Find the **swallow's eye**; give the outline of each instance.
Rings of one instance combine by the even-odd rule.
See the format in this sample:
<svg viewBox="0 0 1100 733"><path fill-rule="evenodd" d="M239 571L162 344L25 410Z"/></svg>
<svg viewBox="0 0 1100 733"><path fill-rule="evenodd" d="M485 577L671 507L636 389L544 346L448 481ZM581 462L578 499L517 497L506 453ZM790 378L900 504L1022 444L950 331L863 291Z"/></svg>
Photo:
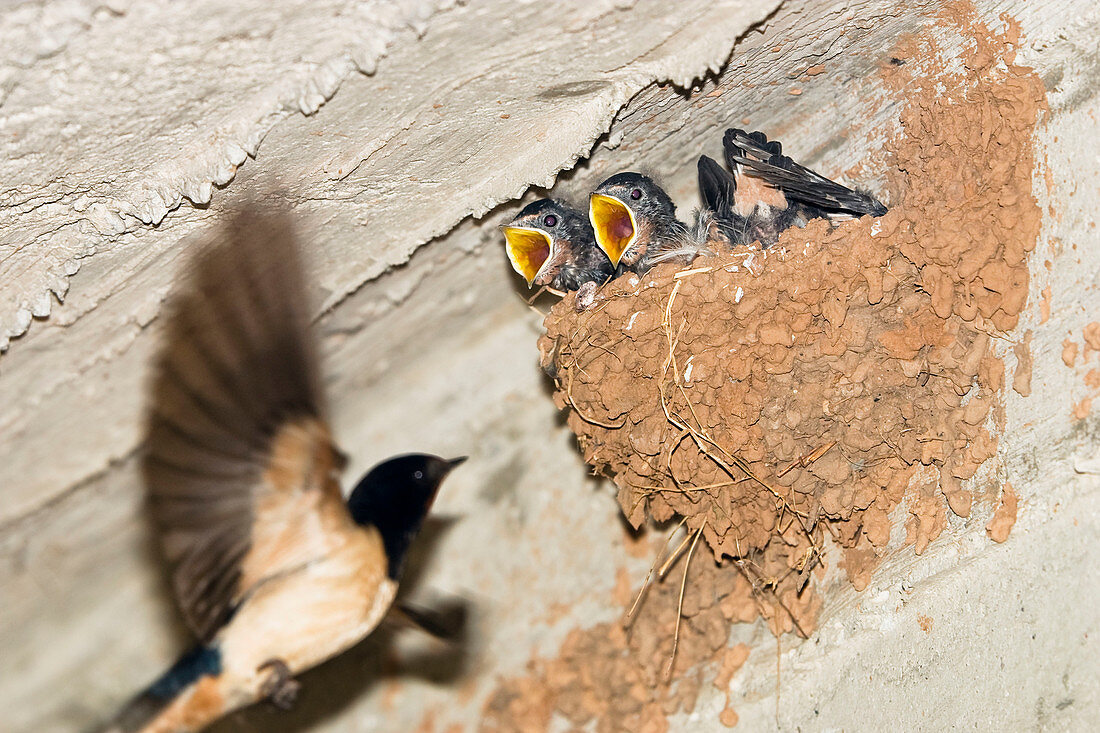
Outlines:
<svg viewBox="0 0 1100 733"><path fill-rule="evenodd" d="M423 471L418 470L414 472L413 476L415 480L421 480L425 477Z"/></svg>
<svg viewBox="0 0 1100 733"><path fill-rule="evenodd" d="M634 200L639 200L642 196L642 192L639 188L634 188L630 193L630 198Z"/></svg>
<svg viewBox="0 0 1100 733"><path fill-rule="evenodd" d="M557 225L558 221L557 215L549 214L544 217L543 222L547 227L553 227Z"/></svg>

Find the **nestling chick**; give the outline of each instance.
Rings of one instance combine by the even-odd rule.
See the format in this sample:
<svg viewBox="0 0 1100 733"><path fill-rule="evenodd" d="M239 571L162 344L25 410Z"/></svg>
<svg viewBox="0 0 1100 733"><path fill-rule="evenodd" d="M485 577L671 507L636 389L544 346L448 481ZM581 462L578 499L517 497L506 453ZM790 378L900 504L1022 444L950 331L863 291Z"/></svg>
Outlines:
<svg viewBox="0 0 1100 733"><path fill-rule="evenodd" d="M602 284L614 274L616 268L596 244L592 229L587 219L579 212L560 201L551 199L541 199L528 205L507 225L502 228L506 241L507 254L514 269L525 278L529 286L548 286L560 291L574 291L587 282Z"/></svg>
<svg viewBox="0 0 1100 733"><path fill-rule="evenodd" d="M713 183L723 175L730 176L708 157L706 164L700 159L700 191L707 206L722 210L715 215L719 228L732 245L759 241L765 248L775 243L781 233L792 226L803 227L814 218L825 218L835 223L861 215L882 216L887 208L871 195L845 187L797 163L782 153L782 145L777 141L769 141L765 134L732 128L725 132L723 143L727 163L733 171L732 177L733 201L728 198L729 180ZM708 169L708 186L703 183L703 166Z"/></svg>
<svg viewBox="0 0 1100 733"><path fill-rule="evenodd" d="M646 272L657 262L672 260L687 264L699 253L705 243L700 241L699 231L706 229L697 213L695 225L691 227L676 218L676 206L666 192L650 178L635 172L623 172L609 178L599 185L591 195L589 214L597 244L617 266L641 274Z"/></svg>

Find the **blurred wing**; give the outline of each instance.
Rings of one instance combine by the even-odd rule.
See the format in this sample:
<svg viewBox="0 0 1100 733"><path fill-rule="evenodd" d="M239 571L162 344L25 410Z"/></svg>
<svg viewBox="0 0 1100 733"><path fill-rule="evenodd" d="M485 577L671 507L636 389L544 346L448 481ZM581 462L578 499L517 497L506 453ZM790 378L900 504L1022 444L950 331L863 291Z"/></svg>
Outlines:
<svg viewBox="0 0 1100 733"><path fill-rule="evenodd" d="M346 512L333 472L339 460L322 420L323 406L310 334L307 301L300 259L287 218L250 212L237 215L222 240L202 253L170 308L162 349L154 371L144 469L151 512L171 569L172 586L187 624L205 642L232 616L235 606L255 584L325 551L324 518L334 512Z"/></svg>
<svg viewBox="0 0 1100 733"><path fill-rule="evenodd" d="M769 141L762 132L749 133L732 127L726 131L723 141L727 163L740 174L743 172L763 180L770 185L780 189L791 199L839 213L866 214L880 216L886 213L887 208L873 197L848 188L825 177L797 163L782 153L781 144L777 141Z"/></svg>

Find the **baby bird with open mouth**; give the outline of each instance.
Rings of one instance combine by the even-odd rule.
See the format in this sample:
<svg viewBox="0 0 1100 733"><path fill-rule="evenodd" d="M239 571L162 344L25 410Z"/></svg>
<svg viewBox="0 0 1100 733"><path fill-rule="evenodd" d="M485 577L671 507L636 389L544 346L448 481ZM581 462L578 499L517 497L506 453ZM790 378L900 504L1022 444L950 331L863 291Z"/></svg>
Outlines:
<svg viewBox="0 0 1100 733"><path fill-rule="evenodd" d="M596 243L591 226L585 216L559 200L541 199L528 205L507 225L502 228L506 241L506 251L513 268L524 277L530 287L534 285L545 286L561 291L575 291L586 283L602 284L615 274L615 267Z"/></svg>
<svg viewBox="0 0 1100 733"><path fill-rule="evenodd" d="M782 232L793 226L803 227L813 218L825 218L834 223L862 215L882 216L887 208L868 194L845 187L783 156L781 144L767 139L763 133L729 129L724 136L725 155L732 173L704 154L698 161L698 178L703 207L696 211L690 226L676 218L675 205L665 191L649 177L635 172L618 173L600 184L590 198L590 217L596 242L614 264L642 274L659 262L668 261L689 264L696 256L710 252L714 244L730 246L758 241L765 248L775 243Z"/></svg>
<svg viewBox="0 0 1100 733"><path fill-rule="evenodd" d="M599 185L590 197L589 215L597 245L615 266L640 274L646 273L655 263L672 259L687 264L704 248L706 237L703 232L708 228L702 219L703 212L697 212L695 226L689 226L676 218L676 206L667 193L650 177L634 172L623 172L609 178Z"/></svg>

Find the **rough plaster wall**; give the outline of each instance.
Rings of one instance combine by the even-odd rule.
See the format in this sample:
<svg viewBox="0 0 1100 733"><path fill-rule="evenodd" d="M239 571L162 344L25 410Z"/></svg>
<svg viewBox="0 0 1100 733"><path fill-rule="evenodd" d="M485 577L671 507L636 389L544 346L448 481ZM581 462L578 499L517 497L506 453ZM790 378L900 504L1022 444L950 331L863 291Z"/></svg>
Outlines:
<svg viewBox="0 0 1100 733"><path fill-rule="evenodd" d="M320 300L327 311L367 280L406 260L415 247L449 230L462 219L520 194L531 182L550 184L556 171L573 164L608 126L617 109L652 81L668 79L685 83L720 65L737 35L767 8L748 10L743 2L685 4L671 14L659 3L638 4L629 14L597 1L562 14L539 5L486 4L439 16L429 39L394 50L378 77L358 77L316 118L291 117L268 133L260 165L245 167L240 176L264 178L254 184L242 179L226 193L223 204L279 186L290 204L314 215L319 228L313 240ZM0 449L0 482L18 486L0 512L0 521L24 514L131 449L136 442L133 420L122 421L108 442L90 431L119 413L114 399L107 414L88 408L61 425L57 417L67 386L86 378L91 366L129 355L137 333L156 315L181 249L172 245L208 224L222 207L168 217L156 229L136 224L127 232L79 237L96 254L81 260L97 287L73 292L54 316L35 326L6 359L0 402L9 405L0 427L12 436L53 434L49 443L82 444L58 459L19 447L22 441L7 441ZM4 245L1 278L14 291L32 281L46 245L20 228L35 215L12 206L8 212L20 225L0 229L13 244ZM55 327L92 333L78 362L46 331ZM573 31L553 34L541 54L532 53L531 29L562 25ZM38 180L41 188L57 185L50 170L6 175L1 180ZM17 163L52 147L37 138L7 156ZM118 167L113 144L103 153L76 150L72 153ZM185 148L175 165L182 169L203 152ZM103 90L94 85L83 97L88 106L98 101ZM9 119L18 117L14 91L4 107ZM596 52L577 59L576 44L595 45ZM178 122L194 138L195 119ZM165 112L177 113L181 102L173 99ZM13 304L5 313L13 319L21 306ZM77 60L59 59L57 72ZM470 59L459 65L450 49ZM140 140L131 157L144 156ZM69 224L53 222L47 226L67 230ZM132 380L123 393L136 396ZM114 142L118 130L103 131Z"/></svg>
<svg viewBox="0 0 1100 733"><path fill-rule="evenodd" d="M452 521L435 526L418 585L471 595L478 611L466 693L433 679L413 640L398 639L405 675L399 692L378 660L379 639L305 677L306 693L297 711L277 718L261 708L227 722L221 730L408 730L435 706L441 721L473 720L496 675L518 672L531 653L553 654L567 629L613 618L609 592L618 566L640 579L647 561L627 557L614 502L584 470L547 397L533 356L539 318L522 304L494 229L517 205L493 208L592 153L556 190L578 196L610 171L643 163L665 174L677 199L689 203L697 152L716 152L721 125L746 118L825 171L836 173L867 156L893 119L867 80L897 35L923 23L921 6L898 12L890 3L819 3L811 11L781 6L764 29L743 37L724 73L690 98L653 81L691 79L723 62L743 30L773 7L639 2L619 11L608 1L552 11L541 4L476 3L432 16L423 39L400 29L402 18L422 18L433 3L330 5L328 17L288 4L267 29L281 41L242 56L257 40L226 29L252 27L247 18L211 2L209 24L190 27L187 12L151 47L204 49L217 38L242 74L222 74L213 55L205 79L159 78L169 95L161 108L137 92L130 110L102 116L99 84L115 61L104 42L155 33L170 4L133 4L23 3L0 20L0 37L12 39L1 77L0 129L20 132L6 137L0 235L0 323L20 325L21 292L75 251L82 259L64 300L0 356L0 681L0 729L73 730L93 721L150 678L184 643L144 533L134 461L142 383L162 299L195 234L211 227L231 203L278 188L303 219L324 314L319 319L338 436L355 459L348 476L392 452L412 448L473 455L439 504ZM1097 631L1095 550L1085 539L1098 531L1095 420L1074 426L1068 416L1080 379L1058 361L1061 339L1097 313L1097 161L1074 151L1094 151L1097 9L1069 1L1037 11L1015 3L986 3L986 17L1013 8L1028 34L1027 57L1047 79L1054 111L1044 137L1059 207L1046 226L1053 272L1036 269L1034 289L1055 283L1053 319L1036 331L1035 395L1010 401L1002 468L1025 497L1022 517L1008 544L994 547L984 538L982 513L956 525L917 562L903 550L860 595L837 583L819 635L782 653L779 711L783 729L883 727L903 717L925 725L1010 723L1070 728L1096 715L1096 653L1083 634ZM256 131L265 119L263 142L209 207L182 206L154 228L124 215L125 231L97 230L93 216L172 182L199 201L221 138L210 130ZM746 730L775 726L775 644L756 627L739 630L755 650L732 684ZM389 54L371 78L340 65L376 28L332 23L332 12L387 12ZM292 103L329 66L344 69L338 92L311 117L297 114ZM725 695L715 690L683 728L714 727ZM158 67L141 53L113 55L135 75ZM90 121L66 145L56 145L70 116ZM797 74L816 62L829 71L808 81ZM48 106L35 86L63 89ZM107 208L78 211L80 194ZM935 619L930 633L919 629L917 614ZM257 117L255 99L279 101ZM65 84L85 90L81 107ZM877 719L852 703L868 700Z"/></svg>
<svg viewBox="0 0 1100 733"><path fill-rule="evenodd" d="M55 297L63 298L80 259L95 252L100 240L158 223L185 198L198 205L209 203L214 186L224 185L277 123L295 112L312 115L356 69L370 74L395 38L406 27L422 31L427 17L449 1L403 0L397 2L173 3L123 0L115 3L67 2L24 2L6 15L0 34L6 53L0 67L0 102L5 103L5 164L0 173L8 185L3 194L5 255L0 276L5 282L0 350L29 327L32 317L47 317Z"/></svg>
<svg viewBox="0 0 1100 733"><path fill-rule="evenodd" d="M487 549L432 586L461 586L475 595L486 577L500 578L485 607L508 603L536 585L527 576L535 550L499 561L501 539L541 525L549 553L599 535L621 542L609 508L567 528L547 506L562 506L568 496L597 500L578 467L555 496L516 489L517 481L579 462L564 435L547 444L557 421L529 354L515 347L535 338L496 248L480 247L490 228L465 227L465 235L367 288L360 285L404 260L419 245L573 164L609 126L617 110L646 85L666 79L686 84L722 64L737 36L770 7L737 2L684 4L674 13L656 1L621 10L609 1L554 9L542 4L481 4L436 15L421 43L411 29L399 34L377 76L345 75L339 94L310 118L288 111L333 59L345 60L343 23L336 7L288 6L271 20L254 54L249 11L211 3L200 26L184 22L192 12L167 3L134 4L117 13L90 12L65 44L8 77L3 121L10 127L5 216L3 292L16 298L0 316L20 326L21 292L51 265L42 252L83 255L65 299L0 356L0 474L4 596L0 634L3 721L19 730L71 729L102 715L152 676L184 644L144 535L134 463L145 366L155 342L156 314L195 233L211 228L228 205L276 189L300 214L312 258L338 433L360 469L398 450L472 453L477 468L452 481L439 509L470 517L491 506L490 517L446 531L449 542ZM198 203L205 199L203 162L222 149L223 129L267 136L214 205L178 209L153 227L127 216L121 231L97 229L75 192L119 209L174 182ZM238 74L219 74L219 63L185 84L174 64L148 63L149 49L211 51L217 38ZM63 8L49 4L3 18L11 39ZM102 80L136 106L95 123L104 95ZM89 125L70 146L51 144L67 116L63 103ZM532 595L510 629L528 629L548 591ZM116 60L121 43L152 34L147 46ZM558 561L548 584L570 577L570 563ZM409 9L399 4L362 7L395 15ZM466 280L440 268L445 252ZM42 89L46 80L60 88L50 106ZM154 107L158 82L174 94ZM282 72L297 60L303 75L295 79ZM248 100L257 95L268 104L260 115ZM360 28L366 45L377 30ZM115 64L130 72L111 78Z"/></svg>

